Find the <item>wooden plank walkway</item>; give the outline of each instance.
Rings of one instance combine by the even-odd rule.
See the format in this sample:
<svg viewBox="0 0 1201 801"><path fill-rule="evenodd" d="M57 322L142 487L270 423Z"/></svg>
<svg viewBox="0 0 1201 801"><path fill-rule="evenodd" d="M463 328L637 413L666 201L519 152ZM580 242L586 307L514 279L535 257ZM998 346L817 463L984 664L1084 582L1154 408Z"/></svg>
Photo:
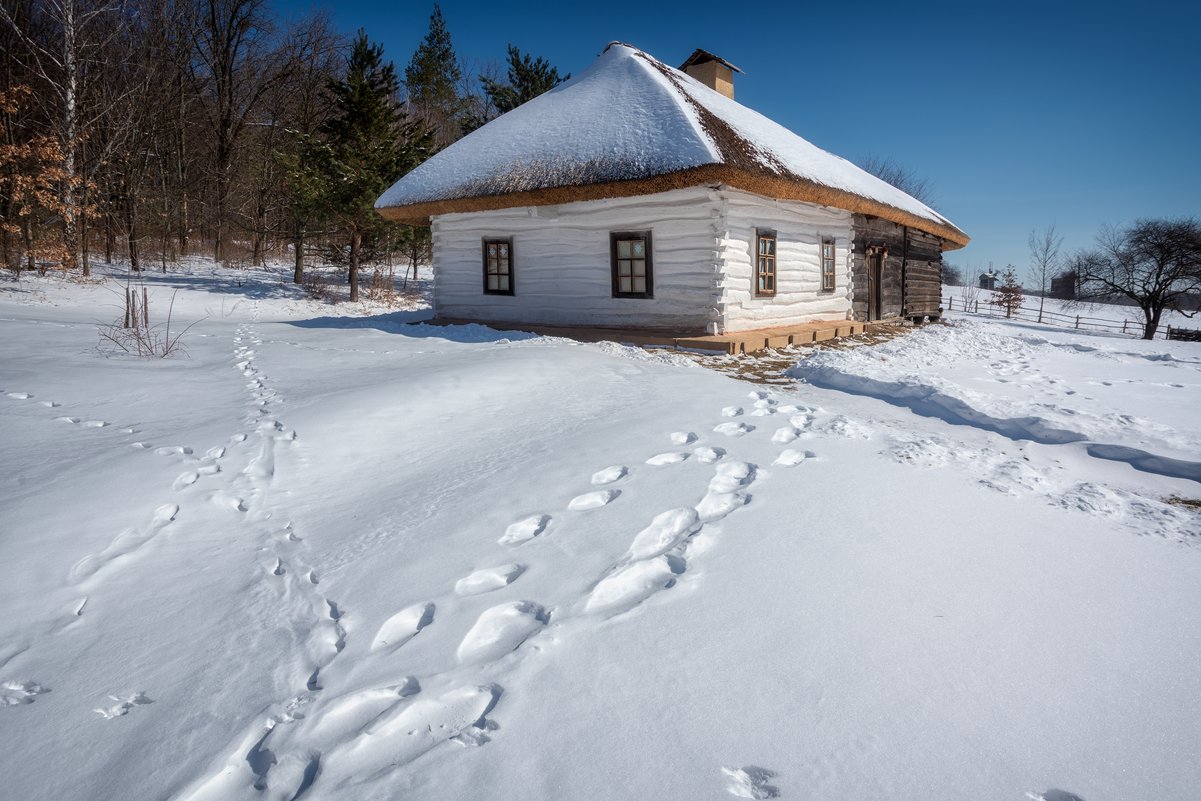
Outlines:
<svg viewBox="0 0 1201 801"><path fill-rule="evenodd" d="M551 336L559 336L587 342L612 341L639 346L708 351L733 355L806 344L863 333L865 323L846 320L817 321L717 335L674 335L663 331L623 328L561 326L497 322L484 323L480 321L452 318L434 318L429 324L444 325L479 323L500 330L516 330Z"/></svg>

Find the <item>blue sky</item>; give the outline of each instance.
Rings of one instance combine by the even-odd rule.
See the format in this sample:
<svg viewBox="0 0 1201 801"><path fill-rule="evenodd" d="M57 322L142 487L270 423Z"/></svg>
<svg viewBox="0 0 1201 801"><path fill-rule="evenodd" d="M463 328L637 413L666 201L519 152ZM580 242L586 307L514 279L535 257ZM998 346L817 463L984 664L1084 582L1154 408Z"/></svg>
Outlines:
<svg viewBox="0 0 1201 801"><path fill-rule="evenodd" d="M936 207L974 238L968 248L948 254L949 261L972 269L1013 263L1023 275L1028 265L1029 232L1056 222L1069 250L1089 246L1102 223L1123 224L1138 217L1201 216L1201 3L1009 3L974 6L970 3L661 3L612 1L579 3L513 2L505 3L445 2L441 5L457 53L469 61L503 63L508 42L549 60L563 72L578 73L613 39L633 44L676 66L698 46L719 54L745 70L736 79L736 98L823 148L857 162L871 155L892 159L933 182ZM433 3L275 0L285 15L319 7L347 34L364 27L401 72L427 30Z"/></svg>

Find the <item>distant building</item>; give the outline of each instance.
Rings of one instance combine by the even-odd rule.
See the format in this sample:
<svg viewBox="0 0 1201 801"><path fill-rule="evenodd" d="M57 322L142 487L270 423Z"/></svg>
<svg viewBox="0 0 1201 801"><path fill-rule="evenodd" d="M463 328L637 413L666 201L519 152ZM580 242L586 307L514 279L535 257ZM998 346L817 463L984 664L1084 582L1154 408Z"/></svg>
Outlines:
<svg viewBox="0 0 1201 801"><path fill-rule="evenodd" d="M1076 298L1078 285L1078 278L1075 272L1068 271L1052 278L1049 295L1054 298L1069 300Z"/></svg>
<svg viewBox="0 0 1201 801"><path fill-rule="evenodd" d="M981 273L979 280L979 287L984 290L995 291L996 287L996 274L991 272Z"/></svg>

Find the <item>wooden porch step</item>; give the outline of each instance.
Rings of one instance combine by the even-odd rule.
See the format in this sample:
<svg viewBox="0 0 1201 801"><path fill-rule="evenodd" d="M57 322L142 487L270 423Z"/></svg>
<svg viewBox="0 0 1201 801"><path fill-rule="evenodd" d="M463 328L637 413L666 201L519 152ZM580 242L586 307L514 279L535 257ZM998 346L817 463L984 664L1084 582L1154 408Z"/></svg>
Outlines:
<svg viewBox="0 0 1201 801"><path fill-rule="evenodd" d="M658 347L708 351L733 355L814 343L862 333L865 327L863 322L844 320L826 320L716 335L679 335L657 330L625 328L606 328L544 325L500 322L480 323L501 330L517 330L552 336L560 336L587 342L610 341L646 347ZM451 318L438 318L428 322L437 325L476 323L480 321Z"/></svg>

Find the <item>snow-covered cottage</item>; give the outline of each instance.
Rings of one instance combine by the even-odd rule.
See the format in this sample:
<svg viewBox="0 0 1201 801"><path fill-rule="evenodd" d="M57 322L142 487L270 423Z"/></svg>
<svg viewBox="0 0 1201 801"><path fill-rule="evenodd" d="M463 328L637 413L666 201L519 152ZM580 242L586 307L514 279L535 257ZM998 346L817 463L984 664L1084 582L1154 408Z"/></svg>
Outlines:
<svg viewBox="0 0 1201 801"><path fill-rule="evenodd" d="M436 314L443 318L502 323L634 328L689 333L723 334L821 320L871 320L939 315L942 251L964 246L969 238L947 219L910 196L733 100L733 64L699 50L677 71L632 46L612 42L587 71L465 136L403 177L377 200L377 209L387 218L432 226Z"/></svg>

